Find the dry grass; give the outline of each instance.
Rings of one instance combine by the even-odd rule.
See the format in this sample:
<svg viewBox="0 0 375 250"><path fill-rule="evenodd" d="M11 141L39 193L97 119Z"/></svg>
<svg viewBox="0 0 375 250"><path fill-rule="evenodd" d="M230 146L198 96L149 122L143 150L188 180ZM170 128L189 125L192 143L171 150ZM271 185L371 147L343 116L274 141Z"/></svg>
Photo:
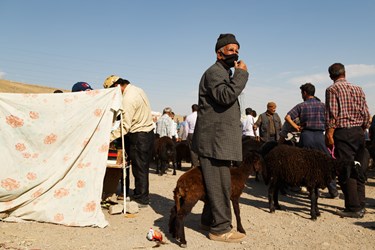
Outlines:
<svg viewBox="0 0 375 250"><path fill-rule="evenodd" d="M16 82L0 79L0 92L5 93L53 93L56 89L57 88L53 88L44 86L28 84ZM66 92L70 92L71 91L65 90L62 91Z"/></svg>

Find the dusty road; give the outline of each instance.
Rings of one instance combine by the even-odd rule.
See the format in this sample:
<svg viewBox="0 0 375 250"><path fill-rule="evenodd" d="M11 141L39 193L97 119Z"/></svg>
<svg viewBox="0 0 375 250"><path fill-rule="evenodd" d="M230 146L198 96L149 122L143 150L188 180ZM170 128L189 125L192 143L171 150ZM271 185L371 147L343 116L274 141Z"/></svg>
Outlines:
<svg viewBox="0 0 375 250"><path fill-rule="evenodd" d="M309 219L309 201L306 194L293 194L289 196L280 196L280 203L286 210L270 214L268 209L267 194L266 186L261 182L257 182L251 177L248 181L240 201L242 221L247 234L246 240L241 243L232 244L210 241L207 237L207 233L199 228L200 215L203 205L200 201L186 220L186 236L189 249L213 249L217 250L226 249L375 249L375 171L371 170L367 185L367 213L363 219L355 219L341 218L334 214L335 208L343 208L343 196L340 189L340 199L335 200L322 198L319 199L319 204L322 214L316 222ZM178 171L177 176L173 176L170 172L163 176L157 176L153 170L150 176L151 206L147 208L142 208L138 214L131 218L126 217L122 214L116 215L109 215L107 210L103 210L110 225L104 229L94 228L80 228L68 227L44 223L10 223L0 222L0 249L98 249L102 250L119 249L152 249L156 244L146 239L146 235L150 227L161 231L167 244L161 245L159 249L180 249L175 240L168 233L169 210L173 205L172 193L177 179L184 171ZM188 169L188 164L184 164L184 170ZM328 190L323 190L324 194Z"/></svg>

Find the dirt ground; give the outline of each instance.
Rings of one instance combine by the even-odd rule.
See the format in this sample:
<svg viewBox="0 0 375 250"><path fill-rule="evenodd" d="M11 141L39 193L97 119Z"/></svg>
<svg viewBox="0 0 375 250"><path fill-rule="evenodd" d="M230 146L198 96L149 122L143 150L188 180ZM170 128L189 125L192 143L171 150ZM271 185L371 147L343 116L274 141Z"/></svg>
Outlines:
<svg viewBox="0 0 375 250"><path fill-rule="evenodd" d="M375 170L371 170L368 174L367 193L367 213L363 219L341 218L334 214L336 208L343 208L344 203L342 193L340 189L340 199L334 199L319 198L319 206L322 214L317 221L311 221L309 213L309 201L306 194L294 193L287 196L280 196L280 203L286 211L278 211L274 214L269 213L267 197L267 188L263 182L256 182L253 176L249 178L240 200L240 205L243 225L247 233L246 239L241 243L224 243L211 241L207 237L207 233L201 230L199 226L201 211L204 203L200 202L194 207L192 212L186 219L186 231L187 247L191 249L330 249L375 249ZM155 242L146 240L146 235L150 227L162 232L166 244L160 246L160 249L180 249L177 243L168 232L169 211L173 204L173 191L177 178L189 168L189 164L183 162L183 170L178 172L176 177L170 172L163 176L156 175L154 169L151 170L150 179L151 206L141 209L137 215L127 217L123 214L109 215L108 210L102 209L110 225L105 228L76 228L37 222L17 223L0 222L0 249L102 249L151 249L157 246ZM235 219L233 215L233 223L235 226ZM321 192L326 195L327 190Z"/></svg>

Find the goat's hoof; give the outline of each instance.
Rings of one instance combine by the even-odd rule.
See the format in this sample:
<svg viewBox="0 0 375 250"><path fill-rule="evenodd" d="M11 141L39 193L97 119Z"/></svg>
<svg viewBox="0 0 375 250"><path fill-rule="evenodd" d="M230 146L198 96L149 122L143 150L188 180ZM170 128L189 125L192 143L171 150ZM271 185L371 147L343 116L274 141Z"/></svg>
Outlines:
<svg viewBox="0 0 375 250"><path fill-rule="evenodd" d="M317 217L315 216L316 217L311 217L312 222L313 221L317 221Z"/></svg>
<svg viewBox="0 0 375 250"><path fill-rule="evenodd" d="M180 243L180 247L183 248L187 248L187 243Z"/></svg>
<svg viewBox="0 0 375 250"><path fill-rule="evenodd" d="M176 175L176 172L173 172L173 175Z"/></svg>
<svg viewBox="0 0 375 250"><path fill-rule="evenodd" d="M270 209L270 213L275 213L275 209Z"/></svg>

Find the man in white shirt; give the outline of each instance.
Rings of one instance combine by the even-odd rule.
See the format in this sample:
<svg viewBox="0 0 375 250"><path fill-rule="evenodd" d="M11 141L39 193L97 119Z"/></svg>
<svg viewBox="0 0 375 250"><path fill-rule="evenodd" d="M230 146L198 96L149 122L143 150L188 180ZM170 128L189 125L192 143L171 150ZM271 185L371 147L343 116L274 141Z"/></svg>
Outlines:
<svg viewBox="0 0 375 250"><path fill-rule="evenodd" d="M255 123L255 119L252 114L252 109L250 108L246 108L245 110L246 118L243 122L242 124L243 126L242 130L243 136L248 136L253 139L255 140L257 135L258 137L259 135L257 130L254 130L253 126Z"/></svg>
<svg viewBox="0 0 375 250"><path fill-rule="evenodd" d="M196 167L200 165L199 163L199 159L197 153L196 153L191 149L192 141L193 136L196 122L197 118L197 112L199 108L200 107L196 104L193 104L192 107L192 113L186 117L186 129L188 133L187 140L190 150L191 155L192 167Z"/></svg>
<svg viewBox="0 0 375 250"><path fill-rule="evenodd" d="M175 142L178 141L179 138L177 130L177 122L174 120L175 114L174 112L171 112L172 126L172 138Z"/></svg>

